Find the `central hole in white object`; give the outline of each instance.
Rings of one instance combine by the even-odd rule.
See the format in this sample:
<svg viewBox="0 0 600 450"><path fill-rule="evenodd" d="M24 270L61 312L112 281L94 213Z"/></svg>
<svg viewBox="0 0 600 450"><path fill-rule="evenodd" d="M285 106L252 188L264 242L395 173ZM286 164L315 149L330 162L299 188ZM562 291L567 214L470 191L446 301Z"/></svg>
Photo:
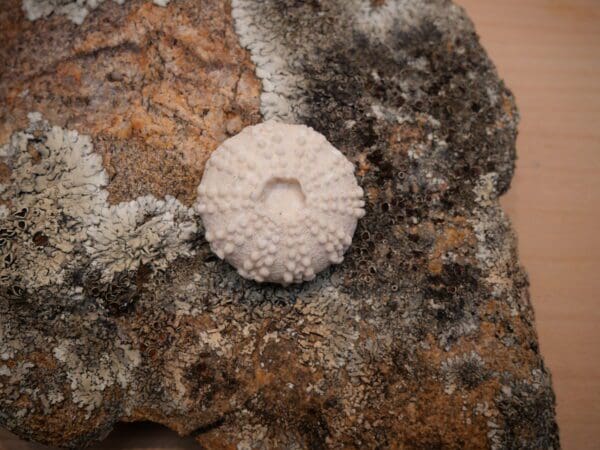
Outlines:
<svg viewBox="0 0 600 450"><path fill-rule="evenodd" d="M292 221L297 219L305 205L306 199L302 189L301 185L297 179L289 178L271 178L265 185L260 196L260 200L264 208L270 213L271 217L281 219L285 221Z"/></svg>

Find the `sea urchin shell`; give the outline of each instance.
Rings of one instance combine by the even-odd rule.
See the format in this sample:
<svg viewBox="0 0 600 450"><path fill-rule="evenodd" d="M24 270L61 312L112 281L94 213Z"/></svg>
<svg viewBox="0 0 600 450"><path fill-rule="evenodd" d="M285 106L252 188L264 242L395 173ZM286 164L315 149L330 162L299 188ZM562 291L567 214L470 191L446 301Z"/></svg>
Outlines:
<svg viewBox="0 0 600 450"><path fill-rule="evenodd" d="M363 190L358 185L354 175L354 166L318 132L304 125L292 125L269 121L245 129L237 135L224 142L209 158L198 191L197 211L201 214L211 248L220 258L224 258L236 268L241 276L261 282L266 281L286 284L313 279L317 273L333 263L340 263L352 240L358 219L364 215Z"/></svg>

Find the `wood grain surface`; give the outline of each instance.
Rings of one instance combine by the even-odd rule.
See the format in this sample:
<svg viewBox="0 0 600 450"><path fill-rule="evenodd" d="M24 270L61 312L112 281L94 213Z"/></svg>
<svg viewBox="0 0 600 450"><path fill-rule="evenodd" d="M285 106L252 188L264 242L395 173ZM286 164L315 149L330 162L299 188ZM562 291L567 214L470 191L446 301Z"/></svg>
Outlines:
<svg viewBox="0 0 600 450"><path fill-rule="evenodd" d="M552 372L558 401L558 418L563 449L600 449L600 0L457 0L466 8L501 75L515 94L522 116L518 146L517 172L511 189L502 202L518 233L521 261L529 272L542 353ZM96 449L146 449L177 450L198 448L191 438L182 438L156 424L121 424ZM20 441L8 432L0 430L0 450L40 450L49 448Z"/></svg>
<svg viewBox="0 0 600 450"><path fill-rule="evenodd" d="M475 23L485 46L503 78L515 94L522 118L519 130L517 171L511 188L502 203L517 231L521 261L529 273L542 354L552 373L558 405L558 419L563 449L600 449L600 0L459 0Z"/></svg>

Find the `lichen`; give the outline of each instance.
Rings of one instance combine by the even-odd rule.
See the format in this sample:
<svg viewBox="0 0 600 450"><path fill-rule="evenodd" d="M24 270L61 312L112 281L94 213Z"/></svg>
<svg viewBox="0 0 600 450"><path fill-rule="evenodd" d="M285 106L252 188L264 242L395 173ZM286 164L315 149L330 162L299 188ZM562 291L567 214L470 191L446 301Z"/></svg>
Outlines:
<svg viewBox="0 0 600 450"><path fill-rule="evenodd" d="M37 20L41 18L45 18L53 14L58 14L67 16L69 20L78 25L82 24L89 13L101 5L106 0L23 0L22 8L26 15L28 20L33 21ZM153 3L159 6L166 6L170 0L153 0ZM125 0L112 0L121 6Z"/></svg>
<svg viewBox="0 0 600 450"><path fill-rule="evenodd" d="M276 119L293 124L306 114L310 100L311 82L306 76L304 58L316 55L306 52L308 36L302 36L307 30L317 36L326 30L328 19L335 15L344 17L345 22L338 21L337 32L348 37L353 33L361 33L386 46L393 39L398 29L407 29L418 26L422 21L435 16L439 26L443 27L450 23L455 27L460 24L461 12L457 6L450 4L443 19L437 15L437 3L425 4L415 0L389 1L381 8L374 8L368 1L356 0L333 1L321 4L313 2L256 2L252 0L232 0L232 14L241 45L250 50L253 62L257 65L256 75L262 80L261 111L265 119ZM284 16L281 21L289 27L285 34L280 34L270 24L280 16L284 7L296 10L293 15ZM310 25L293 19L308 11L313 13ZM371 99L374 110L382 107L375 99ZM420 59L421 64L427 60ZM373 71L375 78L378 72Z"/></svg>
<svg viewBox="0 0 600 450"><path fill-rule="evenodd" d="M0 219L0 256L3 270L0 280L4 288L31 290L51 283L62 284L70 273L77 270L100 271L104 282L110 282L115 273L136 268L150 262L159 269L178 256L193 254L190 244L198 230L194 210L185 207L172 197L160 200L150 196L141 197L134 201L113 205L107 203L107 191L108 177L103 169L100 155L94 154L90 137L47 124L37 114L30 114L31 124L27 130L13 134L9 142L0 148L0 160L12 170L10 184L1 186L0 200L5 202L5 211Z"/></svg>
<svg viewBox="0 0 600 450"><path fill-rule="evenodd" d="M118 344L112 353L104 352L94 355L94 361L80 354L77 349L77 342L70 340L62 340L52 351L53 355L64 367L70 387L73 402L79 407L87 411L86 418L90 417L93 411L100 406L103 400L105 390L115 384L119 385L122 389L126 389L131 381L132 372L140 363L140 355L138 350L132 349L128 345ZM58 394L56 402L60 401L62 394Z"/></svg>

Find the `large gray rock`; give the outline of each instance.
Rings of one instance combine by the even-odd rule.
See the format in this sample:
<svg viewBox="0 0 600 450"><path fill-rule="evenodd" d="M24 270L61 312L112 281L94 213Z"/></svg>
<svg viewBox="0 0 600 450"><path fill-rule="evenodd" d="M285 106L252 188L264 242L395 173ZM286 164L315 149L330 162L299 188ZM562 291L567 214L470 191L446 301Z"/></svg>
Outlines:
<svg viewBox="0 0 600 450"><path fill-rule="evenodd" d="M105 1L77 26L58 13L31 23L24 17L19 0L8 0L0 16L0 142L0 424L24 438L77 449L106 435L117 421L152 420L194 437L206 448L442 448L559 449L550 376L539 353L526 275L518 262L515 237L497 199L509 187L514 168L517 115L513 97L499 79L463 10L446 0L360 0L174 1L164 8L137 0L121 5ZM219 143L245 126L269 118L311 125L357 165L357 176L366 193L366 211L343 263L320 274L314 281L287 288L248 282L210 252L193 203L205 160Z"/></svg>

